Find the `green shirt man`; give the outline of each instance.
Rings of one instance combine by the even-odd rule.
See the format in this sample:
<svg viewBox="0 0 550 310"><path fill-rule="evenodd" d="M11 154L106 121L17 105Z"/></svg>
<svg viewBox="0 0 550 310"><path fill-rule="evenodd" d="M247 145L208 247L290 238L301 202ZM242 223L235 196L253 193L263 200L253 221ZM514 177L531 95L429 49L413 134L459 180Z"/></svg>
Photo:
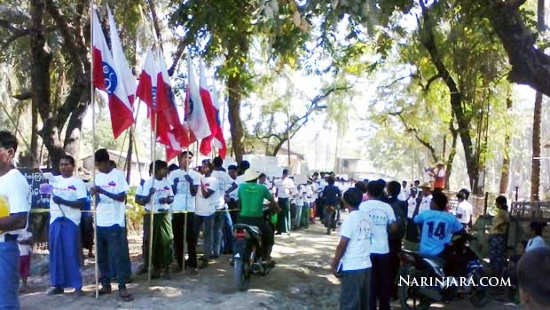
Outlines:
<svg viewBox="0 0 550 310"><path fill-rule="evenodd" d="M263 204L264 198L268 200L273 201L273 197L265 185L250 182L246 182L239 185L238 191L238 195L241 206L240 217L255 218L263 218Z"/></svg>

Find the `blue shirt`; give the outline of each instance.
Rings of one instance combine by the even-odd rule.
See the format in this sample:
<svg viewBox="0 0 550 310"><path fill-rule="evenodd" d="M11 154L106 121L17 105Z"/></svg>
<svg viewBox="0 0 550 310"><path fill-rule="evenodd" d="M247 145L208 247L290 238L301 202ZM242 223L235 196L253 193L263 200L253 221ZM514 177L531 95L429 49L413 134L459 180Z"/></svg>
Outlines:
<svg viewBox="0 0 550 310"><path fill-rule="evenodd" d="M422 225L422 232L420 244L420 254L427 256L438 256L444 249L445 245L450 242L453 234L462 230L463 227L453 214L443 211L427 210L422 212L414 218L414 222Z"/></svg>

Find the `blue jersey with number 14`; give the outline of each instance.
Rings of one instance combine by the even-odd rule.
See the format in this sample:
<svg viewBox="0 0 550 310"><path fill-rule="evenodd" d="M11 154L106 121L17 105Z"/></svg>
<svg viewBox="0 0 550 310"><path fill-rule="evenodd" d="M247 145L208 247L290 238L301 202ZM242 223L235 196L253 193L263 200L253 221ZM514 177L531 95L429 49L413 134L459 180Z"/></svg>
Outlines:
<svg viewBox="0 0 550 310"><path fill-rule="evenodd" d="M448 212L432 210L427 210L422 212L414 218L414 222L422 225L422 232L420 244L420 254L427 256L436 256L442 252L446 244L450 242L453 234L463 229L463 226L458 221L454 215Z"/></svg>

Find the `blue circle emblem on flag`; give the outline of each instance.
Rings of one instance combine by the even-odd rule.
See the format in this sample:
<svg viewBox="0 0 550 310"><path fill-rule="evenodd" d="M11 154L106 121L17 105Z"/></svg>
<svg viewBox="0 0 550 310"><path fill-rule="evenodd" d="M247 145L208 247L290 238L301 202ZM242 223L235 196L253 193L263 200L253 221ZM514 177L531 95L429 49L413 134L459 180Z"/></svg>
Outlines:
<svg viewBox="0 0 550 310"><path fill-rule="evenodd" d="M118 81L117 80L117 76L115 71L110 65L105 62L102 62L105 82L106 90L109 95L113 94L117 86Z"/></svg>

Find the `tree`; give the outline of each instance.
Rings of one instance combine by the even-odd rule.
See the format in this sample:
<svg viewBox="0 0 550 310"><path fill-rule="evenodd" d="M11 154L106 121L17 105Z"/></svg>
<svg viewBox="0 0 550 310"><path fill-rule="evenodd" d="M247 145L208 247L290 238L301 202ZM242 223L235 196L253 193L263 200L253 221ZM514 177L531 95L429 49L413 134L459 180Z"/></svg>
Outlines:
<svg viewBox="0 0 550 310"><path fill-rule="evenodd" d="M19 65L16 69L29 73L30 85L29 90L23 89L14 94L18 98L32 98L33 132L37 133L48 152L49 162L56 168L60 157L67 152L78 155L78 143L82 121L90 101L90 65L88 57L89 35L88 1L29 0L27 4L29 9L28 13L20 10L11 4L6 4L2 7L5 18L0 25L13 35L5 42L7 48L2 51L5 57L16 58ZM135 18L126 20L125 26L128 31L137 28L137 3L124 5L115 5L115 12L121 12L128 17L133 13ZM33 133L31 141L31 153L35 158L37 141ZM41 128L37 130L39 123L35 113L40 117ZM18 45L19 41L28 43Z"/></svg>
<svg viewBox="0 0 550 310"><path fill-rule="evenodd" d="M231 132L231 145L237 161L241 161L245 151L244 146L245 133L241 118L241 103L251 89L254 69L250 54L254 40L263 40L268 43L268 48L273 61L278 59L281 64L287 63L295 64L295 55L298 48L303 43L306 36L300 24L295 23L292 17L296 16L297 8L294 1L285 1L281 0L266 2L252 0L238 1L191 0L184 2L177 6L171 17L171 23L176 27L182 27L186 30L182 41L191 48L190 53L203 55L209 63L216 59L221 58L224 63L217 68L218 75L225 80L226 87L228 94L228 116ZM221 18L212 18L219 15Z"/></svg>

